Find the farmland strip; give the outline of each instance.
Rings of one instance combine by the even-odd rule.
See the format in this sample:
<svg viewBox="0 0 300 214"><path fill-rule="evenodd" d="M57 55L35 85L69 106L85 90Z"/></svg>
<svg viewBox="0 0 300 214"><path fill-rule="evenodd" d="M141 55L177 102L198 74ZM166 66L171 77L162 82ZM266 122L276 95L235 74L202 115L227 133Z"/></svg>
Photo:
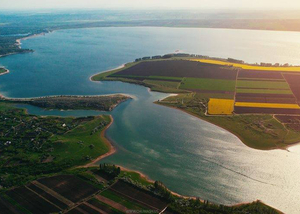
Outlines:
<svg viewBox="0 0 300 214"><path fill-rule="evenodd" d="M58 199L47 192L38 187L32 183L27 186L27 188L28 188L32 191L44 198L55 205L56 206L63 210L64 209L65 209L69 206Z"/></svg>
<svg viewBox="0 0 300 214"><path fill-rule="evenodd" d="M55 204L48 200L47 199L36 192L29 188L27 187L29 186L25 186L25 188L37 195L44 200L50 204L54 206L60 210L64 210L63 209Z"/></svg>
<svg viewBox="0 0 300 214"><path fill-rule="evenodd" d="M98 213L107 214L109 214L103 210L98 208L99 207L96 207L93 205L89 203L84 203L84 204L92 209L97 211Z"/></svg>
<svg viewBox="0 0 300 214"><path fill-rule="evenodd" d="M196 61L204 63L208 63L214 65L223 65L235 67L244 69L245 70L264 71L284 72L300 72L300 68L299 66L287 67L265 66L253 65L237 63L212 59L191 59L191 61Z"/></svg>
<svg viewBox="0 0 300 214"><path fill-rule="evenodd" d="M232 80L236 79L237 71L223 66L215 65L204 63L196 62L185 60L166 60L162 61L153 61L149 62L145 61L116 73L118 75L146 76L153 76L176 77L189 77L204 78L223 79Z"/></svg>
<svg viewBox="0 0 300 214"><path fill-rule="evenodd" d="M7 192L6 194L21 205L31 212L37 214L53 213L58 212L61 210L59 209L42 198L36 194L24 187L20 187L15 189L14 189Z"/></svg>
<svg viewBox="0 0 300 214"><path fill-rule="evenodd" d="M128 211L128 210L129 209L124 206L116 202L104 197L105 196L97 195L96 194L95 198L102 202L111 206L112 207L125 213Z"/></svg>
<svg viewBox="0 0 300 214"><path fill-rule="evenodd" d="M3 214L20 214L22 213L18 211L8 200L1 196L0 197L0 213Z"/></svg>
<svg viewBox="0 0 300 214"><path fill-rule="evenodd" d="M245 107L262 108L272 108L289 109L300 109L299 105L295 104L288 104L272 103L259 103L243 102L237 102L236 101L235 106L240 107Z"/></svg>
<svg viewBox="0 0 300 214"><path fill-rule="evenodd" d="M161 199L148 193L141 190L137 189L129 184L126 183L122 181L119 181L113 185L110 189L111 190L121 195L137 202L152 209L159 210L161 210L167 206L167 203Z"/></svg>
<svg viewBox="0 0 300 214"><path fill-rule="evenodd" d="M262 108L244 107L240 107L236 106L234 110L235 113L240 114L287 114L296 115L300 115L300 110L298 109L292 109L268 108Z"/></svg>
<svg viewBox="0 0 300 214"><path fill-rule="evenodd" d="M291 90L289 89L285 90L271 89L239 89L238 87L237 92L238 93L244 93L261 94L285 94L283 95L288 94L293 94Z"/></svg>
<svg viewBox="0 0 300 214"><path fill-rule="evenodd" d="M99 211L96 210L90 206L89 206L85 203L80 204L77 208L79 208L82 213L83 210L83 213L90 214L99 214ZM105 214L104 212L100 212L101 214Z"/></svg>
<svg viewBox="0 0 300 214"><path fill-rule="evenodd" d="M285 73L284 77L288 83L293 93L297 99L300 104L300 75L286 74Z"/></svg>
<svg viewBox="0 0 300 214"><path fill-rule="evenodd" d="M98 192L100 190L99 189L75 176L71 175L59 175L54 177L39 179L38 182L41 183L71 201L75 203L88 197ZM76 192L76 194L73 193Z"/></svg>
<svg viewBox="0 0 300 214"><path fill-rule="evenodd" d="M257 94L259 93L237 93L236 96L254 97L265 97L280 98L295 98L293 94L275 94L261 93Z"/></svg>
<svg viewBox="0 0 300 214"><path fill-rule="evenodd" d="M49 188L45 186L37 181L35 181L31 182L38 187L51 195L64 203L71 207L72 206L74 206L74 203L71 201L67 199L61 195Z"/></svg>

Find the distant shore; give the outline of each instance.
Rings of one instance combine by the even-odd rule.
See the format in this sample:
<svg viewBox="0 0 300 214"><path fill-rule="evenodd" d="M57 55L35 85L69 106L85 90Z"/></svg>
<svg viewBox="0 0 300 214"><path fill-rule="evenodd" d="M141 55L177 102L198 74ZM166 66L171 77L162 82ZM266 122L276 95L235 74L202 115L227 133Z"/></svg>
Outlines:
<svg viewBox="0 0 300 214"><path fill-rule="evenodd" d="M39 36L43 36L47 33L44 32L43 33L35 34L30 35L16 40L16 42L19 48L21 49L21 43L22 45L21 41L26 40L32 38L34 38Z"/></svg>

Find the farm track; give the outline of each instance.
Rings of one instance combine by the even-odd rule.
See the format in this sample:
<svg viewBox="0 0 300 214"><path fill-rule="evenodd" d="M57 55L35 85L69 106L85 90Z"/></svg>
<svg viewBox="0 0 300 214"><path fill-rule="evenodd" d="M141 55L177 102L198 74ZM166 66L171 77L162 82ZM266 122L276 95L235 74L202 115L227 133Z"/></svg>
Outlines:
<svg viewBox="0 0 300 214"><path fill-rule="evenodd" d="M96 207L89 203L85 202L82 204L84 204L92 209L97 211L98 212L102 214L108 214L108 213Z"/></svg>
<svg viewBox="0 0 300 214"><path fill-rule="evenodd" d="M39 196L39 197L43 199L49 203L56 207L60 210L64 210L63 209L50 201L41 195L31 189L27 186L24 187L26 188L30 191L34 193Z"/></svg>
<svg viewBox="0 0 300 214"><path fill-rule="evenodd" d="M66 204L70 207L74 206L74 203L71 201L67 199L53 190L42 184L37 181L33 181L32 183L41 189L48 193L62 202Z"/></svg>
<svg viewBox="0 0 300 214"><path fill-rule="evenodd" d="M125 213L127 213L128 210L129 209L124 206L120 204L105 197L100 195L96 195L95 198L104 203L107 204L112 207Z"/></svg>

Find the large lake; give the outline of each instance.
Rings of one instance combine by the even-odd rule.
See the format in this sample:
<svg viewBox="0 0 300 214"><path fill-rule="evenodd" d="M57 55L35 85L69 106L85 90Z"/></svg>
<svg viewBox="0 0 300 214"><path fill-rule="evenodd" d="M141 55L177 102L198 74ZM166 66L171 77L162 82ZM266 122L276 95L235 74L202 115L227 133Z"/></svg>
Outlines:
<svg viewBox="0 0 300 214"><path fill-rule="evenodd" d="M0 77L0 93L9 97L30 97L50 95L91 95L121 93L133 95L134 99L118 106L112 113L115 121L108 131L108 135L119 151L105 160L134 170L138 170L155 180L161 180L172 190L184 195L197 196L215 202L229 204L252 201L258 199L287 213L300 213L300 146L291 147L289 152L281 150L267 151L260 151L248 148L236 137L222 129L180 111L153 104L153 101L163 98L166 94L151 92L145 87L118 82L92 82L88 80L92 74L113 68L142 56L170 53L178 50L185 52L220 57L230 57L242 59L248 62L273 62L300 64L300 32L283 32L213 29L157 28L97 28L92 29L64 30L22 41L22 47L34 49L34 53L14 55L0 59L0 65L6 66L11 72ZM45 111L35 107L27 106L30 113L44 115L79 116L100 114L102 112L90 111Z"/></svg>

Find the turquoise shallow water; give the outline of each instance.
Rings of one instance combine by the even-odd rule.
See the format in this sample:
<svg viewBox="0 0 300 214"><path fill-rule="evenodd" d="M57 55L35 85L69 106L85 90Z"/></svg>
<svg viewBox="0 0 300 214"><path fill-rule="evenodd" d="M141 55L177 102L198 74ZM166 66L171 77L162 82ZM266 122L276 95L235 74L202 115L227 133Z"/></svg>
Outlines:
<svg viewBox="0 0 300 214"><path fill-rule="evenodd" d="M144 173L154 180L161 180L174 191L186 195L197 196L214 202L230 204L260 199L267 203L288 213L300 213L300 182L300 149L296 146L287 151L258 151L245 146L233 135L222 129L177 110L153 104L152 102L168 95L150 91L146 88L121 82L90 82L89 77L94 73L113 68L142 56L162 54L180 50L191 53L222 57L232 57L255 63L261 61L300 64L300 34L291 32L276 32L237 30L160 28L99 28L95 29L65 30L55 32L21 42L23 47L34 49L34 53L15 55L0 59L0 65L6 66L11 72L0 77L0 93L10 97L28 97L63 94L68 95L92 95L118 93L131 94L135 98L122 104L112 112L114 122L107 134L119 150L116 154L105 159L108 162L113 162ZM47 111L34 107L26 106L30 113L43 115L82 116L102 114L96 111Z"/></svg>

